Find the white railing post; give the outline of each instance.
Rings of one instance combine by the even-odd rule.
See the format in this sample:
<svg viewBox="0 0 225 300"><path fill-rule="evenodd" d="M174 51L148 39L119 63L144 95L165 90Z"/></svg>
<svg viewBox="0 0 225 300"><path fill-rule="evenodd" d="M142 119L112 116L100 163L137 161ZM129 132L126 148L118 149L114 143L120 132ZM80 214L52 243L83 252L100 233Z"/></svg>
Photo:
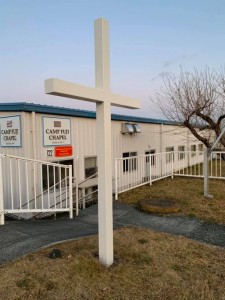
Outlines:
<svg viewBox="0 0 225 300"><path fill-rule="evenodd" d="M118 177L117 179L118 175L118 170L117 161L119 160L115 159L115 200L118 200Z"/></svg>
<svg viewBox="0 0 225 300"><path fill-rule="evenodd" d="M174 167L174 164L175 154L173 151L171 154L171 177L173 180L174 176L174 169L173 171Z"/></svg>
<svg viewBox="0 0 225 300"><path fill-rule="evenodd" d="M79 174L78 168L79 162L77 157L76 162L75 172L76 176L75 174L76 186L76 216L80 215L79 214L79 190L78 191L79 182L78 178Z"/></svg>
<svg viewBox="0 0 225 300"><path fill-rule="evenodd" d="M0 159L0 225L4 225L5 224L4 211L4 204L3 187L3 182L2 165L2 158L3 158L1 154Z"/></svg>
<svg viewBox="0 0 225 300"><path fill-rule="evenodd" d="M73 217L73 203L72 188L72 165L69 165L69 201L70 215L70 219L74 218Z"/></svg>
<svg viewBox="0 0 225 300"><path fill-rule="evenodd" d="M150 154L149 159L149 169L150 183L149 181L151 187L152 183L152 170L151 166L152 154Z"/></svg>

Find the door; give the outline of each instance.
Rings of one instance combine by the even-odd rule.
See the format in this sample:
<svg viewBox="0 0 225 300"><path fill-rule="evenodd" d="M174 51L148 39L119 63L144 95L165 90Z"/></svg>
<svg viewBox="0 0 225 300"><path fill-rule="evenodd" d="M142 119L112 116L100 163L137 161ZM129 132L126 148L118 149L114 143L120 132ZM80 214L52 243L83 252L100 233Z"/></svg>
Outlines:
<svg viewBox="0 0 225 300"><path fill-rule="evenodd" d="M155 156L151 156L151 159L150 159L150 154L155 154L155 149L153 149L151 150L145 151L145 155L149 155L149 156L146 156L145 161L145 172L146 176L145 174L147 180L151 179L150 178L150 167L151 169L151 174L153 178L154 174L156 161Z"/></svg>
<svg viewBox="0 0 225 300"><path fill-rule="evenodd" d="M42 176L43 190L44 190L51 187L55 184L56 184L56 188L59 188L59 182L61 182L61 187L64 187L69 184L68 175L69 177L69 169L59 168L61 167L56 167L44 165L42 167ZM64 165L72 165L72 175L73 173L73 160L65 160L63 161L58 161L54 163L56 163ZM67 177L67 180L64 179Z"/></svg>

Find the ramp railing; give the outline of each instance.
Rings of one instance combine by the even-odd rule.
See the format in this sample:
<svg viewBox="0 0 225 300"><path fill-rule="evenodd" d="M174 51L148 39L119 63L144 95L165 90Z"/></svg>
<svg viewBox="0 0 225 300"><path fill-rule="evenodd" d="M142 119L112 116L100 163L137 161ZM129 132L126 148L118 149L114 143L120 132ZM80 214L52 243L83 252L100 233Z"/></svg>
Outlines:
<svg viewBox="0 0 225 300"><path fill-rule="evenodd" d="M72 183L72 166L70 166L31 159L8 155L0 154L0 175L2 174L0 182L0 216L1 214L0 224L4 224L4 213L27 215L25 216L29 218L34 214L42 212L69 212L71 219L73 216Z"/></svg>
<svg viewBox="0 0 225 300"><path fill-rule="evenodd" d="M126 191L149 183L151 185L155 181L168 177L173 176L174 152L167 152L163 153L159 153L130 157L122 158L117 158L115 161L115 184L114 188L115 192L115 198L117 201L118 194Z"/></svg>
<svg viewBox="0 0 225 300"><path fill-rule="evenodd" d="M147 184L151 184L155 181L168 177L181 176L196 177L203 178L203 151L176 151L174 152L167 152L144 155L133 157L119 158L115 160L115 182L114 186L115 194L115 199L118 199L118 194L132 189ZM225 152L221 151L214 151L211 155L208 161L209 169L209 178L220 179L225 179Z"/></svg>

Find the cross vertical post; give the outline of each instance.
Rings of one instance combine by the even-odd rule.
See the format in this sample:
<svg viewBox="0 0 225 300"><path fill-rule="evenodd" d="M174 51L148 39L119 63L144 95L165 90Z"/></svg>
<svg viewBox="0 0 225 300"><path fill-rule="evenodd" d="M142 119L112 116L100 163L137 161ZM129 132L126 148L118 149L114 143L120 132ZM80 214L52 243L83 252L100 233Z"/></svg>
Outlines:
<svg viewBox="0 0 225 300"><path fill-rule="evenodd" d="M96 131L97 157L102 159L98 159L98 221L99 243L99 258L102 263L107 266L111 265L113 262L113 222L112 215L113 217L112 204L112 177L111 134L111 103L107 101L96 104L96 116L97 122ZM97 19L95 22L95 83L96 87L105 90L110 90L109 44L109 35L108 22L103 19Z"/></svg>
<svg viewBox="0 0 225 300"><path fill-rule="evenodd" d="M112 216L113 218L112 205L112 167L111 144L111 113L111 107L109 103L104 103L100 104L97 104L96 108L97 110L97 127L96 125L97 133L96 140L97 146L98 168L98 221L99 243L99 258L102 263L107 266L111 265L113 262L113 223Z"/></svg>

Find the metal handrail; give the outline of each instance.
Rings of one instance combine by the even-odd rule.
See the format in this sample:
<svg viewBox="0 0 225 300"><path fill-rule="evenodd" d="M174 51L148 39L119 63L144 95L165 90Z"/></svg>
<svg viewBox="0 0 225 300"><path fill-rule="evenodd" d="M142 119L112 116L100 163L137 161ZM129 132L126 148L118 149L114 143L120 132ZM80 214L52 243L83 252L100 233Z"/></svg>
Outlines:
<svg viewBox="0 0 225 300"><path fill-rule="evenodd" d="M8 158L12 158L16 160L27 161L38 163L45 164L43 165L48 165L58 167L69 169L69 165L64 165L56 163L44 161L28 158L14 156L12 155L1 154L2 157Z"/></svg>
<svg viewBox="0 0 225 300"><path fill-rule="evenodd" d="M72 202L75 203L76 203L77 200L79 205L83 199L89 196L90 196L98 191L99 190L94 190L96 191L93 191L80 198L76 199L74 199L76 200ZM79 187L79 185L89 180L90 179L95 177L98 173L96 173L94 174L82 181L78 184L78 189ZM49 212L45 213L43 212L41 212L34 215L36 216L32 216L31 220L32 219L34 219L32 218L39 216L37 215L45 214L49 214ZM56 203L49 207L51 208L59 204L61 202L58 202ZM61 201L63 203L67 200L66 198ZM76 191L75 193L74 190L72 196L76 195ZM66 190L65 192L60 195L64 195L66 194ZM61 196L57 194L56 199L59 197ZM75 177L71 178L76 180L76 178ZM75 187L77 186L73 186L73 190ZM64 179L63 180L67 179L67 177ZM37 196L39 197L42 195ZM88 201L89 202L92 200ZM58 182L57 184L59 184ZM67 186L66 188L68 188Z"/></svg>
<svg viewBox="0 0 225 300"><path fill-rule="evenodd" d="M23 207L27 205L29 204L27 203L31 203L41 197L46 194L53 189L58 185L60 185L62 182L67 180L68 179L70 178L68 176L66 177L60 181L59 181L51 186L47 189L46 189L35 198L34 198L30 200L28 200L30 201L25 203L20 207ZM74 178L76 177L72 177L72 180L76 179ZM62 194L62 195L66 193L65 192L63 193ZM71 187L74 188L74 187L75 186Z"/></svg>

